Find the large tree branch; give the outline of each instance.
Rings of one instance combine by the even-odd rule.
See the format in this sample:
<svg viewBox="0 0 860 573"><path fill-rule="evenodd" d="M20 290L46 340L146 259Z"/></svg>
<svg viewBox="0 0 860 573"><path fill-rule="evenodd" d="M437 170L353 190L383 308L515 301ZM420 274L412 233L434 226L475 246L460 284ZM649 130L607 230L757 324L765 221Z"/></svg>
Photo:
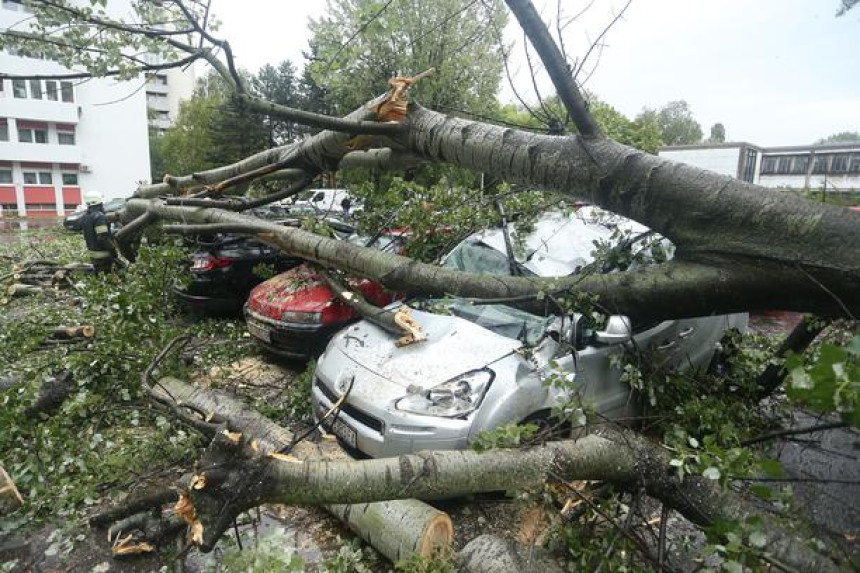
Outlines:
<svg viewBox="0 0 860 573"><path fill-rule="evenodd" d="M860 243L860 213L839 207L811 202L789 192L756 186L727 176L653 156L604 138L589 140L577 136L561 137L543 136L445 116L413 105L407 118L408 135L403 144L413 152L428 159L454 163L503 178L561 192L572 199L588 201L644 224L670 238L677 246L681 259L703 261L711 258L729 260L759 260L809 272L808 281L817 281L840 298L853 292L848 283L860 280L860 250L845 247Z"/></svg>
<svg viewBox="0 0 860 573"><path fill-rule="evenodd" d="M292 228L283 227L251 217L216 209L197 209L167 205L159 201L130 200L126 206L128 217L152 208L162 220L184 222L182 227L164 226L167 231L198 232L196 225L216 225L219 231L252 234L292 255L378 281L391 290L430 296L455 296L481 298L507 298L515 300L517 305L538 312L554 311L543 295L564 292L594 294L606 312L630 315L636 322L737 312L760 308L804 309L830 315L842 312L841 305L807 278L805 273L791 267L745 259L711 259L697 262L680 260L627 273L589 274L550 278L520 277L503 277L463 272L417 262L409 258L355 245ZM860 308L860 294L853 283L833 276L830 284L839 284L840 301L856 311Z"/></svg>
<svg viewBox="0 0 860 573"><path fill-rule="evenodd" d="M607 482L624 489L642 489L700 526L726 521L741 520L761 513L732 492L701 476L687 474L681 480L672 472L667 453L633 432L605 429L576 441L553 442L543 446L517 450L421 452L397 457L359 461L308 461L299 463L263 456L236 440L217 436L199 464L198 475L183 494L193 509L193 514L184 508L185 515L193 515L204 551L211 549L239 512L264 503L308 504L361 503L395 499L439 499L479 492L524 489L539 486L557 475L567 480L591 480ZM837 567L826 557L811 550L801 536L781 528L777 522L764 516L768 554L801 570L836 571ZM200 476L205 474L205 484L200 488Z"/></svg>
<svg viewBox="0 0 860 573"><path fill-rule="evenodd" d="M505 0L508 6L514 14L535 49L538 53L556 89L558 95L577 127L580 133L586 137L601 136L602 131L588 111L588 107L562 54L553 40L549 31L530 0Z"/></svg>

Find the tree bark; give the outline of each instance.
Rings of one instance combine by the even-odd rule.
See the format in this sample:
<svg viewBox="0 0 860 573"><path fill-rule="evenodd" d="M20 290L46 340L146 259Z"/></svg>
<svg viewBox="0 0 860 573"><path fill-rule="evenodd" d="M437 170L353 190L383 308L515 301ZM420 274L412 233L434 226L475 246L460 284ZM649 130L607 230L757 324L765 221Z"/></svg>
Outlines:
<svg viewBox="0 0 860 573"><path fill-rule="evenodd" d="M837 567L830 559L809 548L803 535L786 529L732 492L701 476L687 474L680 480L671 469L668 456L663 450L634 433L606 428L576 441L555 442L528 449L514 450L425 452L392 458L355 461L286 461L262 455L248 445L248 440L232 440L225 436L216 436L200 463L198 476L192 479L192 483L205 473L205 486L185 488L184 497L194 509L194 522L200 531L201 547L211 549L238 513L263 503L324 505L338 503L353 504L404 498L430 499L447 498L478 492L523 489L537 486L556 475L564 479L604 481L621 488L641 488L698 525L705 526L722 521L744 520L753 515L763 518L769 556L800 570L836 571Z"/></svg>
<svg viewBox="0 0 860 573"><path fill-rule="evenodd" d="M327 505L326 509L341 520L383 555L395 563L416 554L428 557L437 551L449 550L453 537L453 527L447 514L416 500L405 499L352 505ZM227 422L230 431L242 433L248 441L254 440L258 450L267 454L280 451L293 444L294 436L287 430L235 399L217 391L200 389L173 378L163 378L153 389L164 400L173 400L177 405L192 406L196 412L214 413ZM333 445L325 449L309 442L298 442L290 453L297 459L312 459L326 456L348 457Z"/></svg>

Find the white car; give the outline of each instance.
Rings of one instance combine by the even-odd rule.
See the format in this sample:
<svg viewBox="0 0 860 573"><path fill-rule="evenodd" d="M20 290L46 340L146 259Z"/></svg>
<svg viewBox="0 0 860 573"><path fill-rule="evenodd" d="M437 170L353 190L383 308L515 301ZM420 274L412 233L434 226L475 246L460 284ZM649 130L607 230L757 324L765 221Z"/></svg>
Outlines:
<svg viewBox="0 0 860 573"><path fill-rule="evenodd" d="M343 329L332 339L316 365L311 398L316 416L321 419L346 392L338 414L322 421L346 445L371 457L388 457L424 450L463 449L481 432L506 424L547 418L552 408L575 392L583 404L612 419L636 416L638 402L621 378L621 369L610 356L624 352L634 343L639 350L652 350L676 368L707 367L721 338L729 327L745 331L748 315L713 316L638 325L621 316L611 316L601 330L590 330L582 315L539 316L502 304L478 305L459 298L426 302L430 311L413 309L412 315L426 333L427 341L399 347L394 344L397 337L365 320ZM569 217L559 213L546 214L525 237L511 232L512 249L519 274L546 276L569 275L588 265L601 264L600 272L613 271L595 259L596 244L620 243L623 251L636 254L630 268L650 259L658 242L671 257L671 245L635 223L586 206ZM454 248L442 264L447 267L494 274L510 274L512 270L503 230L495 229L473 235ZM552 375L565 377L564 389L544 382Z"/></svg>

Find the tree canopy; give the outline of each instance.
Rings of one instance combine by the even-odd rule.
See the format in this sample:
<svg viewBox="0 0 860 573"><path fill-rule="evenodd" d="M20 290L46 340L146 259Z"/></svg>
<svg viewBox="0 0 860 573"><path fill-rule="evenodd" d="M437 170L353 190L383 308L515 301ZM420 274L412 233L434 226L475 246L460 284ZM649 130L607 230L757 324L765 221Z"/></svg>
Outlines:
<svg viewBox="0 0 860 573"><path fill-rule="evenodd" d="M640 122L656 124L660 132L660 137L665 145L684 145L697 143L702 140L703 133L700 125L695 119L688 103L682 99L668 103L658 109L645 108L636 118Z"/></svg>
<svg viewBox="0 0 860 573"><path fill-rule="evenodd" d="M818 140L814 143L819 144L844 143L851 143L860 142L860 132L844 131L845 132L840 132Z"/></svg>
<svg viewBox="0 0 860 573"><path fill-rule="evenodd" d="M327 98L336 113L347 113L378 94L389 78L417 73L433 68L434 73L414 87L415 95L425 105L441 110L482 112L494 108L502 66L502 47L499 40L507 21L507 13L500 0L464 3L459 0L423 0L416 2L380 2L376 0L332 0L326 15L310 23L309 73L316 83L325 88Z"/></svg>

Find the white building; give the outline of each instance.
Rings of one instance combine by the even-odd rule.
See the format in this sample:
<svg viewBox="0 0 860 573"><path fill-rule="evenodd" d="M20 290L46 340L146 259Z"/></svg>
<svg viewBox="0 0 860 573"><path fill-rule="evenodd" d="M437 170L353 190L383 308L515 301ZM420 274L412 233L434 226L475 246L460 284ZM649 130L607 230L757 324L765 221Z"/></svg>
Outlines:
<svg viewBox="0 0 860 573"><path fill-rule="evenodd" d="M780 187L817 190L825 189L830 192L860 193L860 143L846 143L819 145L774 147L766 148L743 142L736 143L706 144L667 147L660 150L659 155L663 157L738 178L742 180L768 187Z"/></svg>
<svg viewBox="0 0 860 573"><path fill-rule="evenodd" d="M67 213L81 203L85 192L96 191L106 199L128 197L140 183L150 181L150 165L148 139L148 104L153 102L156 112L155 127L168 127L178 108L180 98L190 96L194 83L193 71L172 70L158 75L121 82L108 78L85 80L24 80L0 79L0 204L3 214L33 217L53 217ZM70 72L53 61L18 55L15 51L0 52L0 75L56 75ZM19 0L0 0L0 30L15 26L19 30L28 15L26 6ZM120 12L128 8L128 2L111 2L113 10ZM164 95L150 97L150 92Z"/></svg>
<svg viewBox="0 0 860 573"><path fill-rule="evenodd" d="M150 110L150 127L162 134L171 127L178 114L181 101L191 98L193 94L196 80L193 65L185 69L177 68L157 72L149 76L146 86L147 104Z"/></svg>

